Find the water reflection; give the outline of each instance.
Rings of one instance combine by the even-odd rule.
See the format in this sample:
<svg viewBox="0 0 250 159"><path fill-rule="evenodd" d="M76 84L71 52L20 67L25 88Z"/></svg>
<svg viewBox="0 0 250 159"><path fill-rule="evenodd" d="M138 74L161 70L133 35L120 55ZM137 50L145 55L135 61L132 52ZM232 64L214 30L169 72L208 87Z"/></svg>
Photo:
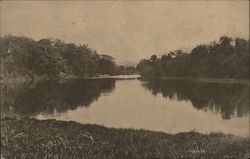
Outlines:
<svg viewBox="0 0 250 159"><path fill-rule="evenodd" d="M142 86L151 92L155 96L160 93L166 98L168 98L171 100L186 101L190 101L195 108L204 110L205 111L211 111L215 113L220 113L223 119L229 119L235 116L240 117L244 116L249 114L249 84L231 83L213 83L197 82L177 80L156 80L158 81L147 82L142 84Z"/></svg>
<svg viewBox="0 0 250 159"><path fill-rule="evenodd" d="M237 84L227 84L201 83L178 81L164 81L144 82L137 79L91 79L87 80L75 79L76 80L56 81L41 81L36 83L10 84L1 85L2 96L1 105L2 113L16 114L30 116L41 120L46 119L53 119L103 125L107 127L144 129L156 131L161 131L173 134L183 132L192 131L194 130L203 133L220 132L243 136L249 135L249 119L247 115L249 115L249 85Z"/></svg>
<svg viewBox="0 0 250 159"><path fill-rule="evenodd" d="M114 89L115 85L115 79L98 79L98 81L93 79L89 80L75 79L73 80L62 81L54 80L40 81L36 83L29 83L31 82L21 83L3 84L1 88L1 95L2 93L1 102L1 108L3 113L16 113L20 115L32 116L36 115L40 113L47 114L52 114L58 112L62 112L75 109L80 106L88 107L92 102L96 100L100 97L101 93L106 93L110 92Z"/></svg>

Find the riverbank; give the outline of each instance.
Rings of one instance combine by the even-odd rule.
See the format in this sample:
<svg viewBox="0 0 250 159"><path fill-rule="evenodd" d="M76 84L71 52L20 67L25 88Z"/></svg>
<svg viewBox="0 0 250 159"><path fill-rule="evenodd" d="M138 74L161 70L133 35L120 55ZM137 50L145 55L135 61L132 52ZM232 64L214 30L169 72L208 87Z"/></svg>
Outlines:
<svg viewBox="0 0 250 159"><path fill-rule="evenodd" d="M136 79L140 77L140 75L136 74L132 75L101 75L90 77L83 77L71 75L63 76L50 77L48 76L38 76L32 77L32 78L28 76L12 77L2 78L0 79L0 83L7 83L5 84L14 83L31 82L33 82L45 80L62 80L79 79Z"/></svg>
<svg viewBox="0 0 250 159"><path fill-rule="evenodd" d="M131 75L133 74L129 75L100 75L96 77L88 77L85 79L124 79L122 80L131 79L136 79L140 78L140 75L136 74Z"/></svg>
<svg viewBox="0 0 250 159"><path fill-rule="evenodd" d="M12 83L33 82L45 80L50 80L52 79L56 80L54 79L61 80L65 80L70 79L83 78L81 77L76 76L72 75L58 76L48 76L44 75L45 76L26 76L10 77L1 77L0 79L0 83Z"/></svg>
<svg viewBox="0 0 250 159"><path fill-rule="evenodd" d="M234 83L249 84L249 79L238 79L222 78L203 78L187 77L166 77L150 78L151 79L140 77L140 79L145 80L178 80L187 81L198 82L215 83Z"/></svg>
<svg viewBox="0 0 250 159"><path fill-rule="evenodd" d="M43 120L43 121L27 118L18 120L9 118L3 118L1 124L1 153L6 159L19 158L31 159L36 158L51 158L55 159L62 158L88 158L95 159L116 158L172 158L232 158L249 157L249 151L250 143L249 139L237 137L232 135L226 135L219 133L217 133L206 135L194 132L181 133L174 135L167 134L159 132L155 132L143 130L123 129L107 128L97 125L81 124L70 121L70 122L51 120Z"/></svg>
<svg viewBox="0 0 250 159"><path fill-rule="evenodd" d="M12 78L10 77L6 78L2 78L0 79L0 83L14 83L32 81L37 81L53 79L62 80L77 79L139 79L148 81L155 80L174 80L189 81L196 82L215 83L234 83L249 84L249 79L239 79L219 78L203 78L183 77L167 77L149 78L145 78L138 74L133 74L135 75L101 75L90 77L81 77L73 75L68 75L52 77L46 76L35 76L32 78L28 76L21 76L17 78Z"/></svg>

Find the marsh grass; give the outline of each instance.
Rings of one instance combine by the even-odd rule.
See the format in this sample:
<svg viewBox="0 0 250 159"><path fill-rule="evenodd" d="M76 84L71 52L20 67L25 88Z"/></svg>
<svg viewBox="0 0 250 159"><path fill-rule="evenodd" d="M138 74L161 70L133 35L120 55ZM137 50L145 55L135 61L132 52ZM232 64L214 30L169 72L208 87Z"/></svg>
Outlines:
<svg viewBox="0 0 250 159"><path fill-rule="evenodd" d="M160 132L155 132L143 130L124 129L106 128L102 126L85 124L85 125L70 121L69 122L52 120L45 120L41 121L34 119L27 118L18 120L11 118L4 118L1 123L1 154L7 159L17 158L26 159L52 158L55 159L81 159L85 158L98 159L108 159L112 158L116 159L147 158L231 158L245 158L249 157L249 153L250 143L249 138L243 138L230 135L225 135L221 133L212 133L208 135L202 134L195 132L180 133L175 135L172 135Z"/></svg>

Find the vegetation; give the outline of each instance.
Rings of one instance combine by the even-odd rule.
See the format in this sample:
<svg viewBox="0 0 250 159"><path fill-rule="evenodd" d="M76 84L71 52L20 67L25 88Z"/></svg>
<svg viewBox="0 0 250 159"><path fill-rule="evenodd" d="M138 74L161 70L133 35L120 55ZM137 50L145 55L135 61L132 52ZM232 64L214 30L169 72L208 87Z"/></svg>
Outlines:
<svg viewBox="0 0 250 159"><path fill-rule="evenodd" d="M117 66L116 69L116 71L115 71L117 75L128 75L137 74L138 73L136 68L133 66L126 66L128 67L122 66Z"/></svg>
<svg viewBox="0 0 250 159"><path fill-rule="evenodd" d="M98 81L90 80L75 79L66 81L56 80L36 81L28 82L21 86L14 87L3 84L1 90L3 94L1 102L1 108L6 114L2 113L1 124L1 153L6 159L19 158L105 158L211 158L233 158L248 157L250 154L249 150L250 142L249 138L244 138L219 133L207 134L202 134L194 132L189 132L172 135L159 132L154 132L143 130L121 129L107 128L95 125L84 125L74 122L50 120L40 121L29 117L41 113L53 114L55 111L64 112L70 109L76 109L78 105L87 106L99 97L102 92L111 92L115 86L115 79L103 79ZM1 78L28 77L32 78L45 76L50 78L71 76L86 77L104 74L133 74L138 71L133 67L116 66L113 57L99 54L85 45L77 45L53 39L44 39L37 41L24 37L6 36L0 38L1 46ZM224 36L218 42L214 42L208 45L200 45L194 48L189 54L179 50L163 55L159 59L155 54L148 60L141 60L137 67L142 76L148 78L182 77L211 78L222 78L249 79L249 41L238 38L234 39ZM220 111L224 119L230 119L236 112L239 117L249 113L249 83L245 85L238 83L221 85L214 83L198 83L187 81L156 80L142 85L154 94L160 93L169 99L176 98L180 100L190 100L196 109ZM20 114L14 118L2 117L14 113Z"/></svg>
<svg viewBox="0 0 250 159"><path fill-rule="evenodd" d="M70 122L51 120L47 120L41 121L27 118L19 120L4 118L1 123L1 153L6 159L19 158L31 159L36 158L50 158L57 159L80 158L103 159L148 158L220 158L247 158L249 154L249 149L250 143L248 138L242 138L231 135L225 135L217 133L207 135L194 132L180 133L181 134L172 135L159 132L154 132L142 130L122 129L107 128L95 125L84 125L70 121Z"/></svg>
<svg viewBox="0 0 250 159"><path fill-rule="evenodd" d="M203 44L196 47L192 49L191 53L187 53L181 50L174 51L163 55L159 58L155 55L152 55L150 59L146 60L146 59L141 60L137 66L140 73L144 78L151 78L174 77L185 77L208 78L224 78L245 79L249 79L249 40L238 38L234 40L231 38L226 36L222 36L218 42L213 42L207 45Z"/></svg>
<svg viewBox="0 0 250 159"><path fill-rule="evenodd" d="M86 45L80 45L78 46L72 43L66 43L60 40L50 39L44 39L37 41L24 37L17 37L8 35L10 36L0 37L1 47L1 78L12 77L21 77L25 76L34 78L36 76L58 77L70 75L82 77L95 76L101 74L114 74L115 69L115 65L114 58L110 56L106 55L100 55L94 50L90 48Z"/></svg>

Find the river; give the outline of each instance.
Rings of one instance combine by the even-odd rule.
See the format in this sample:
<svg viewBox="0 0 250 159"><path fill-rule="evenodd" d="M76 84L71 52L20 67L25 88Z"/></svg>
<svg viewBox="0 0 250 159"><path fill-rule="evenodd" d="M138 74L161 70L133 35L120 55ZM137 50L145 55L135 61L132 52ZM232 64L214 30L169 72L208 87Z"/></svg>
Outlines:
<svg viewBox="0 0 250 159"><path fill-rule="evenodd" d="M108 127L142 129L164 132L174 134L183 132L194 131L203 133L220 132L227 134L232 134L245 137L249 135L249 84L196 82L175 80L162 80L147 82L128 76L122 76L122 78L77 79L73 79L61 81L52 80L33 82L27 82L20 84L14 84L2 85L1 89L2 93L1 108L3 114L12 114L36 118L41 120L48 119L54 119L66 121L76 121L76 122L102 125Z"/></svg>

